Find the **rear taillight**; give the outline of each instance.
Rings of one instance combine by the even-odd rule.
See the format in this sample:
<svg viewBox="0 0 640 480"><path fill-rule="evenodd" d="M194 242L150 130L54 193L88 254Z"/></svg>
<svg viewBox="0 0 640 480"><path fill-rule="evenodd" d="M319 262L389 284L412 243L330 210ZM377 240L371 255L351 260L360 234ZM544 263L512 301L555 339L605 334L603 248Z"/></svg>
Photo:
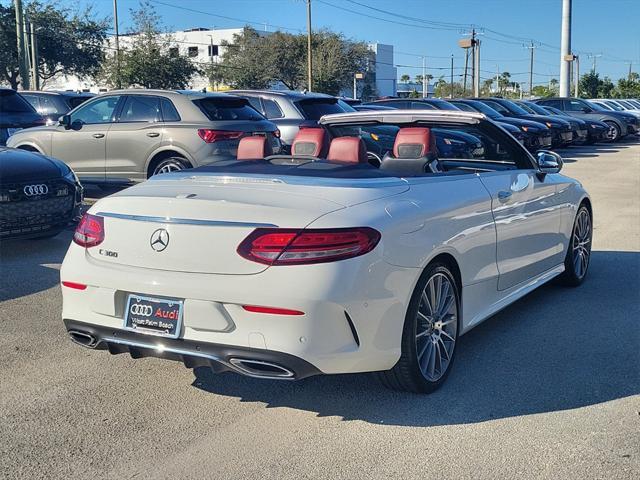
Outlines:
<svg viewBox="0 0 640 480"><path fill-rule="evenodd" d="M303 230L295 229L261 228L255 230L239 245L237 252L243 257L252 261L269 265L294 265L330 262L356 257L370 252L378 243L381 236L379 232L369 227L359 227L355 228L319 229L307 229Z"/></svg>
<svg viewBox="0 0 640 480"><path fill-rule="evenodd" d="M89 248L99 245L105 239L104 221L103 217L85 213L78 225L73 236L73 241L80 246Z"/></svg>
<svg viewBox="0 0 640 480"><path fill-rule="evenodd" d="M223 140L229 140L238 139L246 133L244 132L232 131L228 131L208 129L198 129L198 135L207 143L212 143Z"/></svg>

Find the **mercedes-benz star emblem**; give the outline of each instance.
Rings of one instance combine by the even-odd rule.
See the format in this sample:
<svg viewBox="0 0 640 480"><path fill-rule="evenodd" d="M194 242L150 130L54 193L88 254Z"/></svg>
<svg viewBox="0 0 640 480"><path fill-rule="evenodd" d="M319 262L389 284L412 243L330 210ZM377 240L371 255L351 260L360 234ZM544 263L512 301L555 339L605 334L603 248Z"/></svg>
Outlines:
<svg viewBox="0 0 640 480"><path fill-rule="evenodd" d="M46 195L49 190L47 184L39 184L35 185L26 185L23 189L24 195L29 196Z"/></svg>
<svg viewBox="0 0 640 480"><path fill-rule="evenodd" d="M150 238L150 245L153 250L157 252L160 252L166 249L169 243L169 236L168 232L164 229L158 229L153 232Z"/></svg>

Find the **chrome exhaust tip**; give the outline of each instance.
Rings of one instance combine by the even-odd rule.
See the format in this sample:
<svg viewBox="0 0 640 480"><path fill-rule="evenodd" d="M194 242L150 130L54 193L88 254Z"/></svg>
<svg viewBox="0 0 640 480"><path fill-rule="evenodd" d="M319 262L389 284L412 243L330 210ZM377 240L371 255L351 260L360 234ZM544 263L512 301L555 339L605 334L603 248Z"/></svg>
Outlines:
<svg viewBox="0 0 640 480"><path fill-rule="evenodd" d="M98 340L92 335L88 333L76 330L70 330L68 332L73 342L85 347L90 348L94 348L98 345Z"/></svg>
<svg viewBox="0 0 640 480"><path fill-rule="evenodd" d="M292 371L280 365L269 362L258 360L235 358L231 358L228 362L243 374L255 377L275 379L293 379L295 375Z"/></svg>

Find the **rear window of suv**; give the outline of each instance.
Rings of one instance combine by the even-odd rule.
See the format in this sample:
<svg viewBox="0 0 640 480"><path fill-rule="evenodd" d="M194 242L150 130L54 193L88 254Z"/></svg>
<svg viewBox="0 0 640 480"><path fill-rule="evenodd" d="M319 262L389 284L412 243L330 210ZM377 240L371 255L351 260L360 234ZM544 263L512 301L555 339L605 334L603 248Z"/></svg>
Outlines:
<svg viewBox="0 0 640 480"><path fill-rule="evenodd" d="M210 121L229 120L246 120L255 121L264 120L263 116L248 104L247 100L239 98L201 98L193 101Z"/></svg>
<svg viewBox="0 0 640 480"><path fill-rule="evenodd" d="M35 110L31 104L14 91L8 90L0 90L0 111L6 113L35 113Z"/></svg>
<svg viewBox="0 0 640 480"><path fill-rule="evenodd" d="M330 114L341 113L348 111L353 111L353 109L348 110L339 103L338 103L337 99L330 99L310 99L297 102L297 105L307 120L319 120L322 116Z"/></svg>

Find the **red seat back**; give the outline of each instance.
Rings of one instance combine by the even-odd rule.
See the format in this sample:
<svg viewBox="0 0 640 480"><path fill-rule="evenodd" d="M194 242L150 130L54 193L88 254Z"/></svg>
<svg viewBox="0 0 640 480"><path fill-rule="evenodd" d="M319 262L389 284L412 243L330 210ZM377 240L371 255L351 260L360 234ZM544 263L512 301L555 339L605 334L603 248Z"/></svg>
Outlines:
<svg viewBox="0 0 640 480"><path fill-rule="evenodd" d="M366 147L363 140L359 137L354 137L346 136L334 138L331 142L327 158L326 160L344 163L367 163L367 158Z"/></svg>
<svg viewBox="0 0 640 480"><path fill-rule="evenodd" d="M250 160L263 159L273 153L271 146L266 136L256 135L254 136L248 136L241 138L238 146L237 155L237 160Z"/></svg>
<svg viewBox="0 0 640 480"><path fill-rule="evenodd" d="M436 153L435 137L430 128L422 127L407 127L399 129L394 143L393 152L394 157L399 158L420 158L428 156L431 153Z"/></svg>
<svg viewBox="0 0 640 480"><path fill-rule="evenodd" d="M322 128L301 128L298 132L292 144L291 149L292 155L307 155L317 157L325 157L328 149L328 137L326 131Z"/></svg>

